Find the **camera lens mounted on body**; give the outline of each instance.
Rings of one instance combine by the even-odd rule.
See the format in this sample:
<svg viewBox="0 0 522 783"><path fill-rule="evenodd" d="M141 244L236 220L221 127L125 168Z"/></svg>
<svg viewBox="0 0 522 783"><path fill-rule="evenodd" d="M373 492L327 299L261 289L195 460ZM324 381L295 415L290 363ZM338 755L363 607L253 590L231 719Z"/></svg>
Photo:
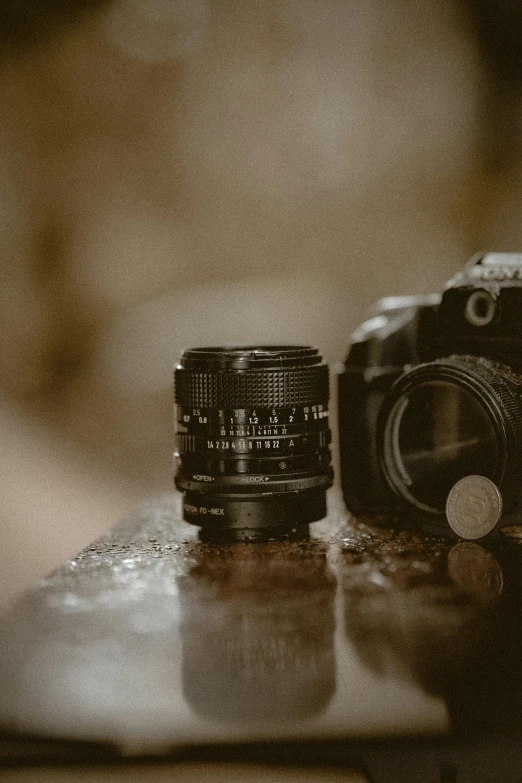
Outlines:
<svg viewBox="0 0 522 783"><path fill-rule="evenodd" d="M184 520L202 527L202 539L260 541L275 538L299 538L308 533L308 524L326 516L326 490L332 483L328 405L329 384L328 369L316 349L297 346L255 346L242 348L226 347L198 348L185 351L175 371L175 397L177 413L176 457L177 461L176 486L184 495Z"/></svg>
<svg viewBox="0 0 522 783"><path fill-rule="evenodd" d="M522 412L517 391L522 379L510 370L485 359L467 356L455 356L420 365L403 375L392 387L384 401L378 419L377 440L381 470L394 493L422 512L444 514L448 494L457 481L471 474L483 476L495 482L508 502L516 496L520 471L522 435Z"/></svg>
<svg viewBox="0 0 522 783"><path fill-rule="evenodd" d="M444 287L443 293L426 297L397 297L381 300L376 311L352 336L343 372L339 376L339 430L342 490L349 510L359 513L415 510L425 516L446 515L448 526L459 535L472 539L488 534L486 528L498 514L522 514L522 337L521 322L522 286L522 253L477 253ZM429 526L442 532L446 529L443 520L430 519Z"/></svg>

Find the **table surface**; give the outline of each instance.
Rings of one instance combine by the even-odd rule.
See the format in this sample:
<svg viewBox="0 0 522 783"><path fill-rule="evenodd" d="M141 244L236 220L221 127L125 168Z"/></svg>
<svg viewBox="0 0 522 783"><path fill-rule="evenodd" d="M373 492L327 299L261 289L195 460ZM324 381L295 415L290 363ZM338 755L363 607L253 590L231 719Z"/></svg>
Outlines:
<svg viewBox="0 0 522 783"><path fill-rule="evenodd" d="M436 756L437 780L453 780L451 761L447 778L441 777L441 754L476 753L479 748L509 748L511 769L519 763L518 738L522 721L522 540L501 534L486 543L464 542L391 527L385 519L350 520L334 489L327 519L312 525L309 541L214 546L198 542L198 530L180 520L180 498L175 492L150 502L22 597L5 613L0 630L0 723L5 732L0 754L6 764L19 762L28 748L48 759L168 756L177 752L189 758L263 758L283 762L350 764L375 749L403 753L423 747L422 758Z"/></svg>

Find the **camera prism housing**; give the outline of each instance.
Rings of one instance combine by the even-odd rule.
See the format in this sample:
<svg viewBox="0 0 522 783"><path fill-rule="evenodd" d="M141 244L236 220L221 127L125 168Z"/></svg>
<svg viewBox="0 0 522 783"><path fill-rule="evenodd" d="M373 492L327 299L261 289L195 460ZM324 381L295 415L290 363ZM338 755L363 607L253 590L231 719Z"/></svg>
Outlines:
<svg viewBox="0 0 522 783"><path fill-rule="evenodd" d="M499 486L507 513L514 513L521 509L522 427L522 254L490 253L477 255L448 283L442 295L382 299L376 313L353 334L343 372L339 377L339 414L342 488L348 509L356 513L407 509L429 516L444 515L447 496L456 482L470 474L485 476Z"/></svg>
<svg viewBox="0 0 522 783"><path fill-rule="evenodd" d="M201 537L206 540L253 541L299 538L308 535L308 524L326 516L326 490L333 481L328 412L329 381L328 368L315 348L296 346L255 346L242 348L225 347L192 349L184 352L175 371L176 431L176 486L184 495L184 519L201 527Z"/></svg>

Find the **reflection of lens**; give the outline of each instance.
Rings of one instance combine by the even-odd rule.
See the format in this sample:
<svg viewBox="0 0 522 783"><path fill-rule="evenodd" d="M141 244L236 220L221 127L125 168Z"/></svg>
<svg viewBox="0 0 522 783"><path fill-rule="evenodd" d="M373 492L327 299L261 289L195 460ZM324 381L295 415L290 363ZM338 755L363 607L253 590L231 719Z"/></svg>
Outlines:
<svg viewBox="0 0 522 783"><path fill-rule="evenodd" d="M183 659L182 670L184 695L195 712L203 717L224 723L241 722L248 725L267 725L313 717L325 709L335 689L335 667L333 643L335 582L328 568L324 552L300 548L291 551L274 549L275 544L261 544L256 546L200 551L197 557L198 564L189 575L180 580L182 620Z"/></svg>
<svg viewBox="0 0 522 783"><path fill-rule="evenodd" d="M308 532L307 524L326 516L325 492L332 482L332 476L328 419L328 369L315 349L306 347L275 346L240 348L202 348L185 351L175 372L178 464L176 487L184 493L184 519L201 526L203 537L246 541L299 537Z"/></svg>
<svg viewBox="0 0 522 783"><path fill-rule="evenodd" d="M520 438L521 412L507 383L494 367L469 357L454 357L450 359L419 366L401 378L391 390L381 412L379 442L382 466L386 477L394 491L422 511L443 514L448 494L457 481L470 474L486 476L499 484L505 476L506 458L510 451L511 463L507 472L514 470L518 446L511 450L509 440Z"/></svg>

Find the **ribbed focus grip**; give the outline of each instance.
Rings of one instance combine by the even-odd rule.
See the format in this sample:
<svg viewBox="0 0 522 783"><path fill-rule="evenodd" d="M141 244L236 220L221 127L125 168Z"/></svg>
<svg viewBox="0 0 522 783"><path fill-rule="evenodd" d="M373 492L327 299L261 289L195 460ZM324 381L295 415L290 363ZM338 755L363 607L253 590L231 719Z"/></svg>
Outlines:
<svg viewBox="0 0 522 783"><path fill-rule="evenodd" d="M503 415L507 429L512 433L514 441L518 449L522 443L522 412L520 401L521 377L510 368L481 357L462 355L456 355L445 359L437 360L432 363L434 367L454 367L458 370L464 370L484 383L485 390L496 398L499 412Z"/></svg>
<svg viewBox="0 0 522 783"><path fill-rule="evenodd" d="M329 380L327 365L300 368L279 370L234 371L202 372L193 369L177 368L175 372L175 400L177 404L199 408L241 408L258 406L282 408L300 405L327 403L329 394Z"/></svg>

